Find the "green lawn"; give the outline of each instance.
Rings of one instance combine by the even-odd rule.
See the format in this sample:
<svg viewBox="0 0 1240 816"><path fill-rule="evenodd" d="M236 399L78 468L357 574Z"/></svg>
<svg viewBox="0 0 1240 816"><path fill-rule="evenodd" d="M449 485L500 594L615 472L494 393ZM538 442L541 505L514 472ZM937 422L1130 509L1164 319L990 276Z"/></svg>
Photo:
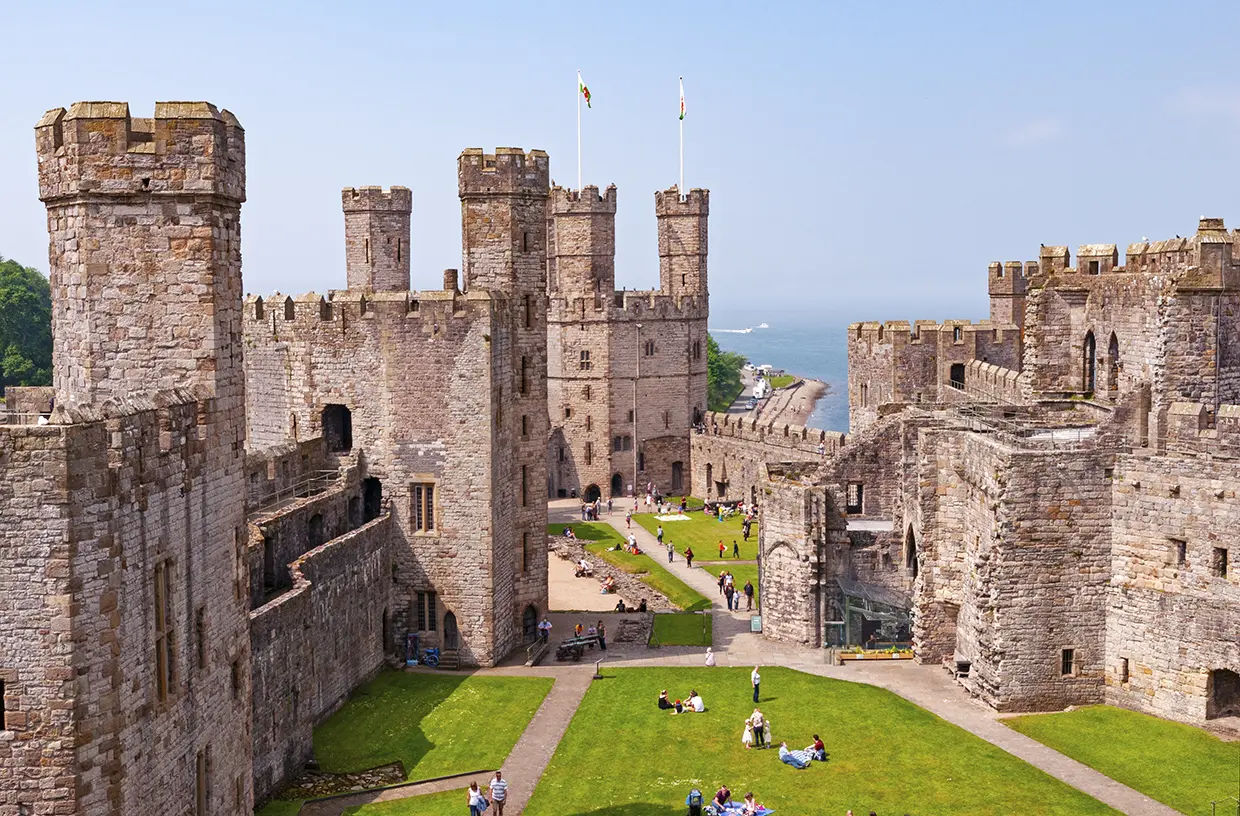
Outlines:
<svg viewBox="0 0 1240 816"><path fill-rule="evenodd" d="M586 549L623 571L635 575L644 583L667 598L672 604L685 611L696 611L711 608L710 600L696 591L667 570L648 554L633 556L622 550L618 551L611 549L618 543L624 543L626 539L606 523L577 522L569 525L577 537L586 541ZM549 535L561 535L566 524L550 524L548 528Z"/></svg>
<svg viewBox="0 0 1240 816"><path fill-rule="evenodd" d="M741 517L736 515L722 522L699 512L688 512L689 520L660 522L654 514L639 514L633 519L654 536L660 523L664 528L666 542L674 542L679 559L687 545L693 548L696 561L719 560L718 544L721 539L725 546L724 560L732 560L732 544L735 540L740 546L741 560L755 560L757 556L758 526L755 520L748 543L743 540Z"/></svg>
<svg viewBox="0 0 1240 816"><path fill-rule="evenodd" d="M324 773L355 772L400 760L409 780L423 779L498 766L504 761L554 683L550 678L522 677L492 677L396 672L384 672L357 693L313 734L314 751Z"/></svg>
<svg viewBox="0 0 1240 816"><path fill-rule="evenodd" d="M1070 757L1185 814L1211 815L1210 802L1236 796L1240 778L1240 743L1226 743L1198 728L1127 710L1104 706L1089 706L1069 712L1026 716L1003 719L1006 725ZM1219 807L1219 813L1231 813L1235 802Z"/></svg>
<svg viewBox="0 0 1240 816"><path fill-rule="evenodd" d="M782 388L791 385L797 378L793 375L788 375L787 374L768 377L769 381L772 388Z"/></svg>
<svg viewBox="0 0 1240 816"><path fill-rule="evenodd" d="M257 816L297 816L303 804L303 800L287 800L273 799L266 805L257 812Z"/></svg>
<svg viewBox="0 0 1240 816"><path fill-rule="evenodd" d="M752 582L754 589L754 598L755 610L758 604L759 592L758 568L756 563L737 563L735 564L706 564L702 567L717 578L726 570L731 572L734 577L734 585L738 590L742 589L747 580ZM743 596L741 602L743 608L744 601Z"/></svg>
<svg viewBox="0 0 1240 816"><path fill-rule="evenodd" d="M344 811L344 816L458 816L468 812L467 786L461 789L365 805L349 808ZM481 776L476 780L485 793L485 786L490 777ZM487 814L494 814L494 809L488 809Z"/></svg>
<svg viewBox="0 0 1240 816"><path fill-rule="evenodd" d="M826 744L831 760L799 771L779 762L776 750L743 750L740 740L744 720L753 710L748 669L663 667L609 670L589 690L524 813L528 816L680 816L685 796L694 785L709 796L724 782L739 796L752 789L758 800L784 815L880 812L884 814L1094 814L1115 813L1103 804L885 690L776 668L764 668L761 708L771 722L773 739L801 749L819 732ZM672 716L655 708L660 689L682 699L695 687L704 698L707 713Z"/></svg>
<svg viewBox="0 0 1240 816"><path fill-rule="evenodd" d="M712 619L710 614L684 613L661 613L654 616L654 632L650 643L662 646L697 646L705 647L713 645Z"/></svg>

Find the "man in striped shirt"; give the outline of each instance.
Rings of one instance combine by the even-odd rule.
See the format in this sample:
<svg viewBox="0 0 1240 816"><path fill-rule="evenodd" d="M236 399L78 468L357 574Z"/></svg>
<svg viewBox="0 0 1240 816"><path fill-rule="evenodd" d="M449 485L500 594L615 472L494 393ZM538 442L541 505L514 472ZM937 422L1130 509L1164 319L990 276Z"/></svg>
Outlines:
<svg viewBox="0 0 1240 816"><path fill-rule="evenodd" d="M496 770L495 777L490 783L489 790L492 801L495 806L496 812L496 816L503 816L506 794L508 785L507 781L503 779L501 771Z"/></svg>

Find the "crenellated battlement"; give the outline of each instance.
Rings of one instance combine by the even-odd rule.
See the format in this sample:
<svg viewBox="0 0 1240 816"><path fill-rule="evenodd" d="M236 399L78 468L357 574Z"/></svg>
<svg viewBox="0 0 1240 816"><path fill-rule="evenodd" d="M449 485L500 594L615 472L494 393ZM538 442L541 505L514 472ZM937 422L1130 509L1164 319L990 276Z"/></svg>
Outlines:
<svg viewBox="0 0 1240 816"><path fill-rule="evenodd" d="M1227 231L1222 218L1202 217L1195 236L1152 241L1145 240L1127 245L1125 263L1121 265L1117 244L1086 244L1078 247L1076 266L1072 265L1070 253L1067 246L1042 246L1041 251L1041 272L1046 275L1080 275L1076 282L1081 283L1089 277L1118 274L1177 275L1188 288L1231 286L1236 275L1234 251L1238 233Z"/></svg>
<svg viewBox="0 0 1240 816"><path fill-rule="evenodd" d="M692 188L687 195L682 197L678 186L673 186L664 191L655 191L656 216L709 216L709 190L700 188Z"/></svg>
<svg viewBox="0 0 1240 816"><path fill-rule="evenodd" d="M1213 406L1192 402L1176 402L1165 408L1160 424L1164 429L1159 449L1169 453L1194 454L1208 454L1230 458L1240 458L1240 405L1225 404L1218 406L1217 415L1212 410Z"/></svg>
<svg viewBox="0 0 1240 816"><path fill-rule="evenodd" d="M1004 344L1019 341L1019 328L1014 325L988 321L946 320L942 322L919 320L912 323L900 319L882 322L874 321L856 322L849 325L849 344L863 343L870 346L879 345L898 346L945 342L951 344L964 344L983 334L991 342Z"/></svg>
<svg viewBox="0 0 1240 816"><path fill-rule="evenodd" d="M521 148L495 148L494 154L487 154L480 148L469 148L463 151L458 158L458 185L460 198L491 195L525 195L546 196L550 186L549 167L549 157L544 151L535 149L527 153Z"/></svg>
<svg viewBox="0 0 1240 816"><path fill-rule="evenodd" d="M207 102L156 102L154 118L131 118L127 102L77 102L69 107L49 110L35 126L39 169L40 199L48 203L80 196L208 194L240 202L245 200L245 162L244 131L234 115Z"/></svg>
<svg viewBox="0 0 1240 816"><path fill-rule="evenodd" d="M601 195L596 185L587 185L580 190L565 189L557 185L551 186L550 201L550 211L552 215L578 215L597 214L614 215L617 210L617 189L615 184L609 184Z"/></svg>
<svg viewBox="0 0 1240 816"><path fill-rule="evenodd" d="M988 290L991 297L1016 297L1023 296L1026 292L1029 279L1036 276L1038 271L1038 261L1029 261L1024 263L1017 261L1000 262L996 261L988 264Z"/></svg>
<svg viewBox="0 0 1240 816"><path fill-rule="evenodd" d="M706 433L713 436L782 447L817 456L834 454L844 448L848 436L841 432L822 430L788 423L764 422L755 418L722 413L708 412L705 419Z"/></svg>
<svg viewBox="0 0 1240 816"><path fill-rule="evenodd" d="M314 292L291 295L275 292L265 296L246 295L244 310L246 324L268 323L275 334L320 326L325 323L337 324L339 331L347 331L359 321L373 322L418 320L435 323L455 319L471 320L488 315L507 300L502 293L479 289L464 293L454 290L391 291L367 292L356 290L330 290L325 296Z"/></svg>
<svg viewBox="0 0 1240 816"><path fill-rule="evenodd" d="M700 296L677 296L663 294L657 291L617 290L610 304L604 300L591 297L551 297L549 301L549 320L553 323L567 323L593 319L629 322L640 320L705 320L708 316L708 298Z"/></svg>
<svg viewBox="0 0 1240 816"><path fill-rule="evenodd" d="M342 189L342 205L345 213L354 212L380 211L387 212L410 213L412 209L412 192L408 187L394 186L387 188L376 186L365 186L363 187L347 187Z"/></svg>

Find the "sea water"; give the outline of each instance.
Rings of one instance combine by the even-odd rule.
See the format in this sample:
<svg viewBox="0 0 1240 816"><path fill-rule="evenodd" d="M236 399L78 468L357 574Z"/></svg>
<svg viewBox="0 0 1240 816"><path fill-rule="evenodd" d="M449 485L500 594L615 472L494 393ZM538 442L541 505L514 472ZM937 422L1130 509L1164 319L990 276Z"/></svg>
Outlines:
<svg viewBox="0 0 1240 816"><path fill-rule="evenodd" d="M711 315L710 332L722 350L741 353L755 366L769 364L790 374L821 380L828 385L828 392L818 403L807 424L811 427L839 431L848 430L846 319L820 318L803 314L781 318L778 314L753 314L740 319L734 314Z"/></svg>

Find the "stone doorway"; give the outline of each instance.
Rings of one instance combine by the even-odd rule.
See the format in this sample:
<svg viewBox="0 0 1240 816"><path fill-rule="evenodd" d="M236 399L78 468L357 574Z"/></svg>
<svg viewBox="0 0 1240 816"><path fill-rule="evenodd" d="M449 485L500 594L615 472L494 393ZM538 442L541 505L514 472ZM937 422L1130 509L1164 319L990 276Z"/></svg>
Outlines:
<svg viewBox="0 0 1240 816"><path fill-rule="evenodd" d="M1208 720L1223 717L1240 716L1240 674L1234 671L1226 669L1217 669L1209 672L1208 687L1208 698L1206 716Z"/></svg>
<svg viewBox="0 0 1240 816"><path fill-rule="evenodd" d="M445 613L443 623L443 648L446 650L455 650L459 649L459 631L456 618L453 612L449 611Z"/></svg>
<svg viewBox="0 0 1240 816"><path fill-rule="evenodd" d="M329 404L324 407L321 417L322 434L330 452L348 452L352 445L352 435L351 412L346 406L337 404Z"/></svg>
<svg viewBox="0 0 1240 816"><path fill-rule="evenodd" d="M965 365L962 363L955 363L950 366L949 379L949 383L951 387L960 390L965 388Z"/></svg>
<svg viewBox="0 0 1240 816"><path fill-rule="evenodd" d="M524 609L522 620L522 627L524 643L532 643L537 637L538 632L537 627L538 619L537 610L533 605L529 605Z"/></svg>
<svg viewBox="0 0 1240 816"><path fill-rule="evenodd" d="M611 477L611 495L615 497L623 495L623 477L618 472Z"/></svg>
<svg viewBox="0 0 1240 816"><path fill-rule="evenodd" d="M587 503L591 503L597 500L601 497L601 490L597 484L590 484L586 489L584 493L584 501Z"/></svg>
<svg viewBox="0 0 1240 816"><path fill-rule="evenodd" d="M381 481L374 477L369 477L363 480L363 523L371 521L378 517L381 511L382 495Z"/></svg>

